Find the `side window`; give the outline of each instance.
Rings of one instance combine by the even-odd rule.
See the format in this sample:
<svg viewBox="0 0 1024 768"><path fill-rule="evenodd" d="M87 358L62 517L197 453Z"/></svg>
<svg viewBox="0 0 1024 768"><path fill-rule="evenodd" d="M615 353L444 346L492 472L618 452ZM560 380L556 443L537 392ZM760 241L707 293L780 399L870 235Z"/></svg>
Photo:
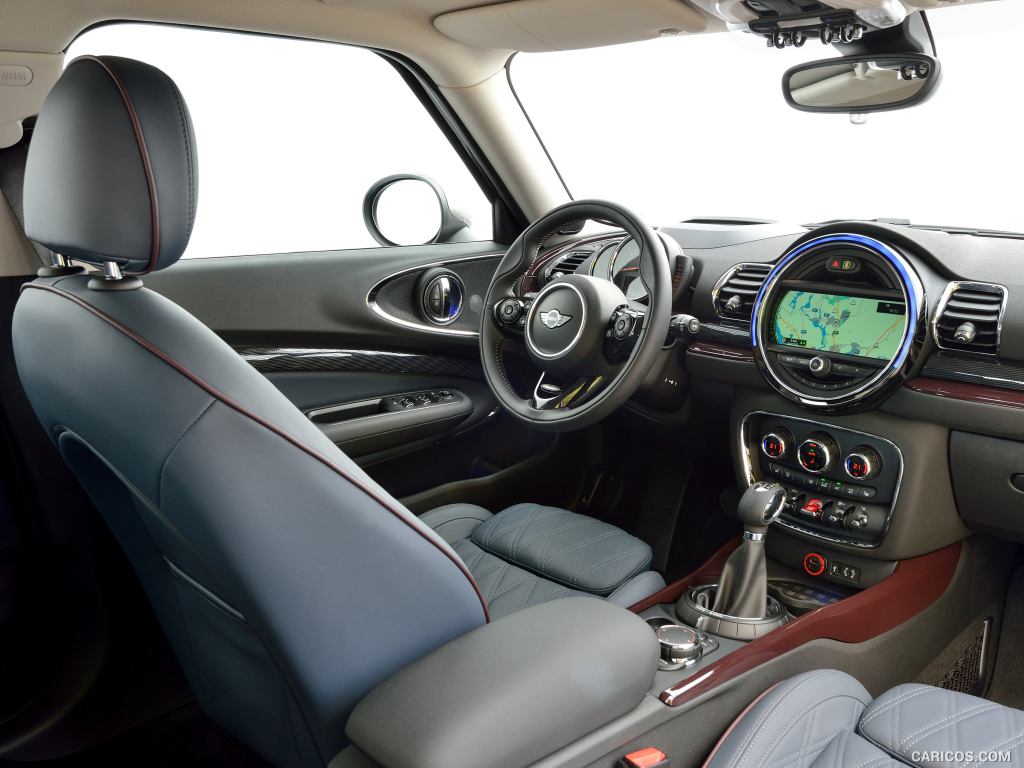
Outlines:
<svg viewBox="0 0 1024 768"><path fill-rule="evenodd" d="M67 62L82 54L123 56L144 61L163 69L179 86L192 114L199 154L199 202L196 223L185 258L348 249L442 241L491 240L491 205L455 150L392 65L374 51L341 45L216 31L138 24L115 24L92 29L81 36L69 47ZM376 205L382 238L372 236L363 219L363 198L378 180L397 175L425 176L434 184L405 180L379 192ZM445 217L432 188L441 189L455 215Z"/></svg>

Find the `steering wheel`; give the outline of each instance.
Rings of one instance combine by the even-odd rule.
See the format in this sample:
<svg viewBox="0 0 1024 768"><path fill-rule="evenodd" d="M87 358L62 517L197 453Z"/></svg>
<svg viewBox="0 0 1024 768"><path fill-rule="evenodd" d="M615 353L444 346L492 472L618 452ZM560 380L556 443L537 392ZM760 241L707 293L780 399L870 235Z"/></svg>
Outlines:
<svg viewBox="0 0 1024 768"><path fill-rule="evenodd" d="M672 298L671 275L664 244L658 235L636 215L620 205L598 200L573 201L552 210L527 228L508 249L493 277L486 297L480 332L482 367L488 384L502 406L518 420L543 431L569 431L595 424L625 403L641 384L665 343L669 327ZM641 247L640 264L650 297L647 307L630 302L620 288L608 280L573 274L549 282L532 300L515 297L514 284L538 256L545 242L571 224L592 218L622 227ZM504 365L503 346L512 339L523 340L529 360L542 372L530 397L522 398L513 387Z"/></svg>

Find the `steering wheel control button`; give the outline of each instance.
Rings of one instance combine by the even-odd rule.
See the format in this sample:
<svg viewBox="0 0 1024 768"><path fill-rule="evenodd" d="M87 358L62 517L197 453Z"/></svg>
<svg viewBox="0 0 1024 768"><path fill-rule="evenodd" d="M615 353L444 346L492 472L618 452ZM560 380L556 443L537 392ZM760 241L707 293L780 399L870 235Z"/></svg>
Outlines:
<svg viewBox="0 0 1024 768"><path fill-rule="evenodd" d="M501 301L498 305L497 310L497 314L500 321L505 324L515 324L520 318L523 312L523 308L521 304L517 299L508 298Z"/></svg>
<svg viewBox="0 0 1024 768"><path fill-rule="evenodd" d="M844 468L847 475L855 480L869 480L877 476L881 468L882 462L881 458L875 450L867 446L858 446L846 458L844 462Z"/></svg>
<svg viewBox="0 0 1024 768"><path fill-rule="evenodd" d="M690 666L699 662L703 654L703 645L697 632L690 628L682 625L668 624L657 628L656 635L659 643L662 665L663 669L671 668L676 669L686 666Z"/></svg>
<svg viewBox="0 0 1024 768"><path fill-rule="evenodd" d="M761 443L761 450L764 455L771 459L780 459L785 458L794 445L795 441L791 433L787 430L783 428L777 428L763 436Z"/></svg>
<svg viewBox="0 0 1024 768"><path fill-rule="evenodd" d="M803 567L806 573L812 576L817 577L823 575L826 571L828 567L828 562L823 555L816 553L807 553L803 559Z"/></svg>
<svg viewBox="0 0 1024 768"><path fill-rule="evenodd" d="M620 312L613 321L611 332L614 337L619 340L624 340L630 335L633 329L634 320L628 313Z"/></svg>
<svg viewBox="0 0 1024 768"><path fill-rule="evenodd" d="M798 450L798 461L805 470L814 474L822 474L828 471L834 466L839 450L838 446L832 437L824 433L814 433L801 444Z"/></svg>

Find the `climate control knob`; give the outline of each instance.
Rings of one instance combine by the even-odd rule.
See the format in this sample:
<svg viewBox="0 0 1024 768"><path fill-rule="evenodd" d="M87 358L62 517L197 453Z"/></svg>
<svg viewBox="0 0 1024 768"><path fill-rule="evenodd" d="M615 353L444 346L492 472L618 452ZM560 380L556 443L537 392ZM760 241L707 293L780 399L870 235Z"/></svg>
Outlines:
<svg viewBox="0 0 1024 768"><path fill-rule="evenodd" d="M835 466L839 451L839 447L833 438L825 433L813 433L798 448L797 457L801 466L810 473L819 474L827 472Z"/></svg>
<svg viewBox="0 0 1024 768"><path fill-rule="evenodd" d="M874 478L881 471L882 460L878 453L869 446L858 446L845 458L844 467L846 474L850 477L857 480L868 480Z"/></svg>
<svg viewBox="0 0 1024 768"><path fill-rule="evenodd" d="M795 445L795 440L791 432L784 428L778 427L763 436L761 443L761 450L764 455L771 459L781 459L788 455L793 449Z"/></svg>

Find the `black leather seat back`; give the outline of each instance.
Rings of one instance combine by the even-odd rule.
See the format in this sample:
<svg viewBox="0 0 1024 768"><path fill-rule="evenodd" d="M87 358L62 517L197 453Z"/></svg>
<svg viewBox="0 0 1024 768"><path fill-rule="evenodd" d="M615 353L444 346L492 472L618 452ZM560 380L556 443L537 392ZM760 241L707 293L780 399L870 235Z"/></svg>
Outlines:
<svg viewBox="0 0 1024 768"><path fill-rule="evenodd" d="M42 423L124 547L156 610L203 709L277 765L323 765L346 743L344 728L349 712L370 688L418 657L487 621L478 588L453 550L357 468L267 380L244 362L216 335L172 302L146 289L102 290L84 274L39 279L26 287L14 317L14 348L21 380ZM73 246L76 259L98 264L110 260L111 249L122 264L140 271L173 263L188 242L162 236L155 216L153 237L130 236L130 243L105 230L93 240L97 222L67 208L76 200L60 194L47 206L41 190L61 183L55 164L37 160L56 151L73 158L74 131L45 131L51 116L92 120L89 102L104 104L95 119L109 122L111 105L145 114L123 116L130 124L151 125L153 116L144 111L162 89L181 100L162 72L133 61L87 59L69 64L68 77L74 88L58 86L43 107L26 173L37 191L28 226L37 233L60 232L61 240L42 241L58 251ZM191 130L147 134L134 159L120 145L110 154L120 163L140 162L158 175L167 158L191 158L193 153L160 142L191 141ZM117 164L108 171L125 187L118 195L157 196L143 209L175 211L163 194L187 195L133 168L122 175ZM103 75L121 99L97 99L93 75ZM165 161L145 160L145 151L165 150ZM107 132L114 143L134 132ZM71 77L79 68L90 67L89 77ZM122 67L130 68L130 76L117 80ZM135 88L148 94L134 102ZM92 140L88 151L104 151Z"/></svg>

